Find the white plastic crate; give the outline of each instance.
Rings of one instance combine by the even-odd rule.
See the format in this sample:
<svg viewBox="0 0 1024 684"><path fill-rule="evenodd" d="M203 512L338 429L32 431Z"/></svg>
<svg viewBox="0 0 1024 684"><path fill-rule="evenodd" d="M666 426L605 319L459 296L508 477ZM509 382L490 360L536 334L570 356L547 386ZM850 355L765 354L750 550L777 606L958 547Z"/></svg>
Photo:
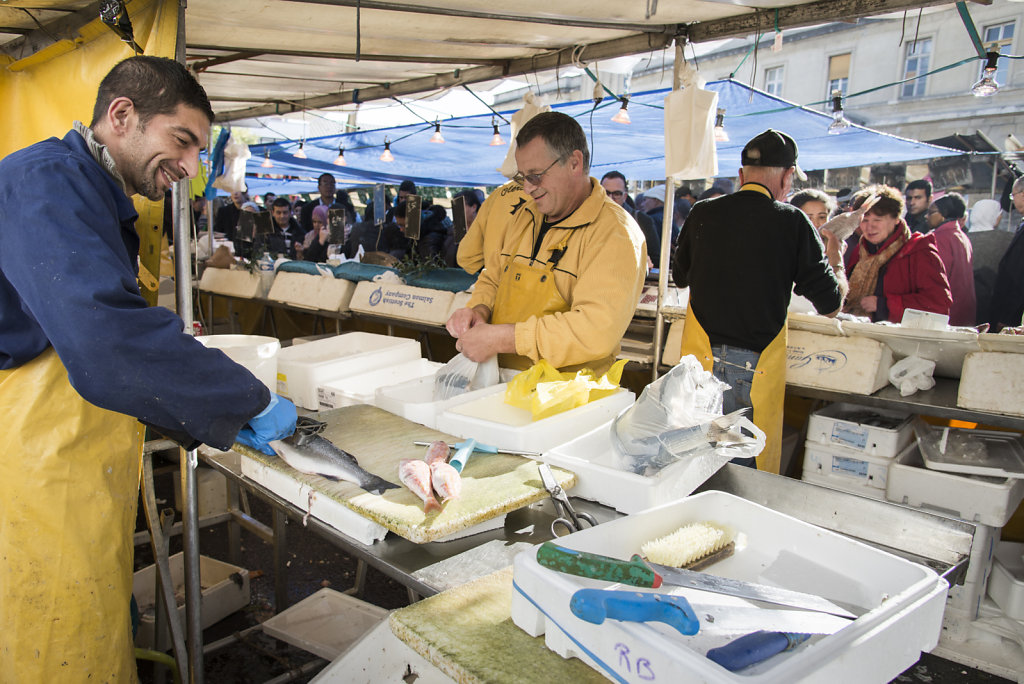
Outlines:
<svg viewBox="0 0 1024 684"><path fill-rule="evenodd" d="M790 384L843 391L855 394L869 395L888 384L888 374L893 362L892 351L883 343L861 337L842 337L795 330L788 333L786 382Z"/></svg>
<svg viewBox="0 0 1024 684"><path fill-rule="evenodd" d="M886 488L885 498L892 502L935 511L972 522L998 527L1005 526L1024 497L1024 479L1014 478L997 478L949 473L926 468L916 443L912 443L900 453L890 466Z"/></svg>
<svg viewBox="0 0 1024 684"><path fill-rule="evenodd" d="M201 622L203 630L249 604L249 570L202 555L200 559L200 578L202 601ZM132 591L140 610L140 623L134 640L137 647L164 651L171 647L169 628L164 630L162 644L155 644L155 604L157 599L156 588L156 565L149 565L134 573ZM169 557L171 581L175 596L184 596L184 555L180 552ZM185 624L185 606L183 602L177 607L181 625Z"/></svg>
<svg viewBox="0 0 1024 684"><path fill-rule="evenodd" d="M564 657L577 657L619 682L676 681L684 672L686 681L754 684L797 681L852 682L889 681L918 660L922 651L930 651L938 642L947 585L933 570L724 492L710 491L616 520L564 537L558 541L569 548L628 559L645 541L663 536L692 521L713 520L741 533L736 552L708 569L715 575L787 588L870 609L832 635L812 637L809 641L740 672L730 672L705 657L707 650L737 636L723 621L708 622L702 617L698 633L687 637L658 623L634 623L609 620L597 626L577 618L570 612L569 599L579 588L626 588L551 571L537 564L535 548L519 554L514 561L514 585L511 614L515 624L534 637L544 633L546 645ZM652 591L685 596L699 617L723 606L753 606L741 599L676 587L664 587ZM648 663L640 672L628 668L622 654L629 652L632 663L642 656Z"/></svg>
<svg viewBox="0 0 1024 684"><path fill-rule="evenodd" d="M479 397L489 392L491 388L485 388L443 401L434 400L434 388L435 374L389 386L381 387L375 392L374 402L377 407L416 423L437 429L439 416L446 406L454 402L465 401L473 397Z"/></svg>
<svg viewBox="0 0 1024 684"><path fill-rule="evenodd" d="M567 411L534 422L530 411L511 406L503 402L507 383L501 383L472 396L464 395L447 404L437 419L437 430L460 437L476 439L480 443L504 449L542 453L592 430L613 418L635 401L635 394L622 388L611 395Z"/></svg>
<svg viewBox="0 0 1024 684"><path fill-rule="evenodd" d="M989 597L1002 609L1006 616L1016 620L1024 620L1024 544L1009 542L999 542L995 548L993 564L987 588Z"/></svg>
<svg viewBox="0 0 1024 684"><path fill-rule="evenodd" d="M328 588L323 588L294 605L265 621L261 627L266 634L315 654L329 661L333 661L387 616L388 610Z"/></svg>
<svg viewBox="0 0 1024 684"><path fill-rule="evenodd" d="M884 499L889 467L892 459L874 456L858 451L838 446L827 446L808 441L805 445L802 480L877 499Z"/></svg>
<svg viewBox="0 0 1024 684"><path fill-rule="evenodd" d="M910 413L876 408L850 403L834 403L810 415L807 431L807 441L823 445L844 447L874 456L893 458L914 439L912 424L913 417Z"/></svg>
<svg viewBox="0 0 1024 684"><path fill-rule="evenodd" d="M631 514L680 499L691 493L719 469L705 462L670 466L653 478L615 468L615 453L611 437L612 421L608 421L595 429L543 453L541 459L550 464L577 473L577 483L571 491L573 496L595 501L614 508L622 513Z"/></svg>
<svg viewBox="0 0 1024 684"><path fill-rule="evenodd" d="M980 349L977 333L952 330L925 330L897 325L851 321L843 321L843 330L848 335L873 339L883 343L899 358L913 355L936 362L934 375L939 377L960 378L965 356Z"/></svg>
<svg viewBox="0 0 1024 684"><path fill-rule="evenodd" d="M443 364L423 359L419 359L328 382L318 388L318 400L321 408L327 409L360 404L374 405L378 389L422 378L428 378L432 380Z"/></svg>
<svg viewBox="0 0 1024 684"><path fill-rule="evenodd" d="M278 393L288 396L297 406L316 411L319 407L317 388L327 382L420 358L420 343L416 340L362 332L353 332L282 349L277 358L278 376Z"/></svg>

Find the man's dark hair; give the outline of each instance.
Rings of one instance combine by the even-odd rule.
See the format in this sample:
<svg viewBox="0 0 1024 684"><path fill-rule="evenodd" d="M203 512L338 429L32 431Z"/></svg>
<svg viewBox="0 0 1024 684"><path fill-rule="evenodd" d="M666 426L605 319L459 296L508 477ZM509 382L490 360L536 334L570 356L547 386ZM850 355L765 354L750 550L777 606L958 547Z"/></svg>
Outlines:
<svg viewBox="0 0 1024 684"><path fill-rule="evenodd" d="M552 111L539 114L528 121L516 135L516 143L518 147L523 147L537 137L541 137L547 145L563 163L576 150L580 150L582 154L584 170L588 172L590 167L590 155L584 131L578 122L572 117L561 112Z"/></svg>
<svg viewBox="0 0 1024 684"><path fill-rule="evenodd" d="M332 180L336 183L336 179L334 178L333 174L329 173L324 173L319 176L318 177L318 184L320 183L319 182L326 178L330 178Z"/></svg>
<svg viewBox="0 0 1024 684"><path fill-rule="evenodd" d="M931 182L925 179L920 179L908 183L904 192L905 194L912 190L924 190L927 198L931 197L933 189L933 186Z"/></svg>
<svg viewBox="0 0 1024 684"><path fill-rule="evenodd" d="M798 208L802 208L805 203L812 201L817 201L822 203L830 215L836 208L836 203L834 199L826 193L820 190L811 188L806 188L795 193L790 199L790 204Z"/></svg>
<svg viewBox="0 0 1024 684"><path fill-rule="evenodd" d="M608 172L602 176L601 181L602 182L607 179L617 179L621 180L625 184L627 183L625 176L620 172L616 170L613 170Z"/></svg>
<svg viewBox="0 0 1024 684"><path fill-rule="evenodd" d="M402 181L399 187L399 192L404 191L410 194L416 194L417 190L415 183L411 179L407 179Z"/></svg>
<svg viewBox="0 0 1024 684"><path fill-rule="evenodd" d="M695 197L690 187L691 186L683 185L676 189L675 194L675 199L681 199L687 197Z"/></svg>
<svg viewBox="0 0 1024 684"><path fill-rule="evenodd" d="M395 218L405 218L407 213L407 204L404 202L399 202L394 208L392 216Z"/></svg>
<svg viewBox="0 0 1024 684"><path fill-rule="evenodd" d="M459 197L463 197L467 205L479 208L482 204L484 200L483 192L478 189L466 189L454 195L453 199Z"/></svg>
<svg viewBox="0 0 1024 684"><path fill-rule="evenodd" d="M272 197L276 199L277 197L276 193L268 192L263 195L264 200L264 204L266 205L270 202L270 198Z"/></svg>
<svg viewBox="0 0 1024 684"><path fill-rule="evenodd" d="M277 197L274 201L272 205L274 207L287 207L291 211L291 204L286 197Z"/></svg>
<svg viewBox="0 0 1024 684"><path fill-rule="evenodd" d="M166 58L142 55L128 58L115 65L100 83L90 126L96 126L104 116L112 101L119 97L127 97L132 101L139 117L140 124L144 127L153 116L160 114L169 115L180 105L190 106L202 112L212 124L215 116L205 91L192 74L179 62Z"/></svg>
<svg viewBox="0 0 1024 684"><path fill-rule="evenodd" d="M945 219L950 220L959 219L964 217L966 213L966 204L963 197L958 193L954 192L950 192L935 200L934 206Z"/></svg>

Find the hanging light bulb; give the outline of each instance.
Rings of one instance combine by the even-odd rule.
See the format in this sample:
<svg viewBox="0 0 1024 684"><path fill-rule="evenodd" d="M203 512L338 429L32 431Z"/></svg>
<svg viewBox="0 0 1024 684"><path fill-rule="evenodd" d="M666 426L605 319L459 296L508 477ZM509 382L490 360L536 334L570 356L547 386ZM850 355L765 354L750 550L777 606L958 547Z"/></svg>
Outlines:
<svg viewBox="0 0 1024 684"><path fill-rule="evenodd" d="M978 97L986 97L991 96L997 93L999 89L999 85L995 80L999 53L989 51L986 56L987 61L983 70L982 78L972 86L971 90L972 94Z"/></svg>
<svg viewBox="0 0 1024 684"><path fill-rule="evenodd" d="M273 164L269 158L269 150L265 150L265 158L261 164L261 168L273 168Z"/></svg>
<svg viewBox="0 0 1024 684"><path fill-rule="evenodd" d="M729 136L724 127L724 122L725 108L717 108L716 117L714 127L714 140L717 142L727 142L730 140Z"/></svg>
<svg viewBox="0 0 1024 684"><path fill-rule="evenodd" d="M850 128L850 123L844 114L842 104L842 95L840 90L837 89L832 91L833 112L832 114L833 120L828 127L827 134L834 135L842 133Z"/></svg>
<svg viewBox="0 0 1024 684"><path fill-rule="evenodd" d="M347 166L347 162L344 156L344 151L343 147L339 147L339 153L333 162L334 165L341 166Z"/></svg>
<svg viewBox="0 0 1024 684"><path fill-rule="evenodd" d="M492 116L493 135L489 144L491 146L500 146L506 144L499 132L499 127Z"/></svg>
<svg viewBox="0 0 1024 684"><path fill-rule="evenodd" d="M627 110L629 98L624 96L625 97L620 98L622 104L620 110L610 119L614 122L622 124L631 124L631 120Z"/></svg>
<svg viewBox="0 0 1024 684"><path fill-rule="evenodd" d="M435 131L428 142L442 144L446 142L441 132L441 126L439 121L435 121Z"/></svg>
<svg viewBox="0 0 1024 684"><path fill-rule="evenodd" d="M293 156L300 159L307 159L307 155L304 151L304 141L301 141L298 149Z"/></svg>
<svg viewBox="0 0 1024 684"><path fill-rule="evenodd" d="M390 150L390 141L386 139L384 150L378 159L383 162L393 162L396 160Z"/></svg>

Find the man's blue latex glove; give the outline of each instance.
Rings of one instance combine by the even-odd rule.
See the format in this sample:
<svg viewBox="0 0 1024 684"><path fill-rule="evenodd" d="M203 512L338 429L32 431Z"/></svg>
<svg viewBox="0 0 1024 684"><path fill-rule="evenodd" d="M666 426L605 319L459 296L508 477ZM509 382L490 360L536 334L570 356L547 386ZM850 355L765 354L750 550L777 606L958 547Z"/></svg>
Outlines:
<svg viewBox="0 0 1024 684"><path fill-rule="evenodd" d="M269 442L287 437L293 434L296 426L297 414L295 406L291 401L271 392L271 401L263 411L249 420L248 424L240 430L236 438L237 442L258 450L268 455L274 455L274 451L269 447Z"/></svg>

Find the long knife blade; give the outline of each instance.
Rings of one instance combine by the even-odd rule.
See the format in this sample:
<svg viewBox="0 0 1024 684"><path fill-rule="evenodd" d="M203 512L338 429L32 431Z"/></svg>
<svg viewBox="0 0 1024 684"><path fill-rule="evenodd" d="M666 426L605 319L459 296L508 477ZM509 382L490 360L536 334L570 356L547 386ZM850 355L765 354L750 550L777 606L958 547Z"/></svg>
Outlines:
<svg viewBox="0 0 1024 684"><path fill-rule="evenodd" d="M635 555L628 561L571 549L545 541L538 549L536 558L539 564L563 573L636 586L657 588L664 582L678 586L819 612L852 619L858 616L848 610L822 597L795 591L654 564L648 564L639 555Z"/></svg>

